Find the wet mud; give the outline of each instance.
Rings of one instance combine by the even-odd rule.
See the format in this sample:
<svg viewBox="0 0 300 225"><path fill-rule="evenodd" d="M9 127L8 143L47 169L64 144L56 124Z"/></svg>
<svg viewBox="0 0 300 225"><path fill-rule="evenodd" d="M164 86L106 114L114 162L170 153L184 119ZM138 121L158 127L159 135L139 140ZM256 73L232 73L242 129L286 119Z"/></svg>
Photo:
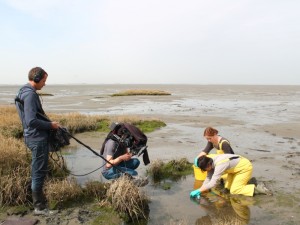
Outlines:
<svg viewBox="0 0 300 225"><path fill-rule="evenodd" d="M221 135L230 140L235 152L249 159L253 164L253 175L259 181L263 181L274 192L272 196L261 195L252 197L236 196L223 196L219 193L210 192L203 196L198 203L189 198L189 194L196 184L192 175L175 182L171 182L171 188L165 191L151 183L142 189L151 197L150 212L148 224L170 224L171 220L178 224L219 224L219 220L227 224L300 224L300 118L300 86L227 86L145 85L140 88L149 88L158 89L170 92L172 96L150 96L112 97L108 95L122 90L141 87L137 85L96 85L94 86L59 86L47 87L44 91L54 95L43 97L43 104L46 112L78 112L82 113L119 116L126 115L160 119L167 123L166 127L148 134L148 149L150 160L160 159L165 161L186 157L191 163L198 153L205 147L206 143L203 137L203 131L205 127L212 126L218 129ZM73 173L83 174L101 166L101 160L88 150L72 141L70 153L65 156L68 164ZM102 143L105 135L94 132L75 135L81 140L97 151ZM98 171L87 176L78 177L78 181L83 184L89 179L104 180ZM1 88L0 104L11 104L9 91ZM144 174L148 168L142 164L138 169L139 174Z"/></svg>

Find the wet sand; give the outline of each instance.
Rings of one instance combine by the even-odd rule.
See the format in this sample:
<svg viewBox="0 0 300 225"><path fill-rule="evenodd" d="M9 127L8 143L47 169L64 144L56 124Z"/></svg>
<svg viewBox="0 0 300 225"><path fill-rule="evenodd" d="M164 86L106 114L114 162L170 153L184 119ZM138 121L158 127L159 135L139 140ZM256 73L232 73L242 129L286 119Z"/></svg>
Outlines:
<svg viewBox="0 0 300 225"><path fill-rule="evenodd" d="M115 116L133 115L143 118L154 118L163 120L167 123L166 127L148 134L148 150L151 161L158 159L167 160L185 157L192 162L195 156L205 147L206 143L203 137L203 131L205 127L212 126L218 129L221 135L229 139L236 153L244 156L251 160L254 168L253 175L259 181L264 181L273 192L273 196L256 196L252 198L219 199L216 195L204 197L200 205L195 204L188 197L195 184L192 176L173 184L171 189L166 191L156 188L151 184L144 188L151 198L149 224L165 224L171 220L177 221L182 220L189 224L200 224L206 219L215 220L224 215L231 215L230 219L243 218L241 224L300 224L300 136L300 86L201 86L169 85L145 85L140 88L158 89L170 92L172 96L153 96L113 97L108 95L118 91L141 87L133 85L103 85L99 87L95 85L90 87L46 87L45 92L54 94L53 97L43 97L43 103L46 112L79 112L89 114L97 114ZM72 159L69 159L70 167L78 172L84 172L97 168L98 160L89 151L79 147ZM94 132L76 135L94 149L99 149L104 137ZM12 104L7 96L1 95L0 104ZM85 179L102 179L98 174L94 174ZM142 164L139 169L140 174L145 173L146 167ZM78 163L78 156L83 164ZM223 221L229 219L224 216ZM217 214L220 210L225 212Z"/></svg>

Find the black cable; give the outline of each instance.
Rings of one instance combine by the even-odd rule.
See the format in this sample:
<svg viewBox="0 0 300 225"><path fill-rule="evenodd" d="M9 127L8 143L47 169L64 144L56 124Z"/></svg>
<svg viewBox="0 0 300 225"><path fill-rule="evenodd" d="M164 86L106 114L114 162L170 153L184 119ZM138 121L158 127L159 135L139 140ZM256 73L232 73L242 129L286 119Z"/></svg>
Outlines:
<svg viewBox="0 0 300 225"><path fill-rule="evenodd" d="M60 127L58 128L63 132L64 132L72 138L77 142L85 147L95 154L97 156L104 160L105 162L110 164L113 167L120 172L125 174L131 177L131 175L121 169L113 164L95 151L89 146L85 144L78 139L76 138L72 135L66 130L65 130ZM38 114L48 121L51 122L51 121L46 115L39 113Z"/></svg>
<svg viewBox="0 0 300 225"><path fill-rule="evenodd" d="M101 158L106 162L112 165L112 167L113 167L119 171L120 172L124 173L128 174L127 173L116 166L106 159L101 155L95 151L90 147L82 142L78 139L76 138L67 131L63 129L60 128L62 131L66 133L72 138L80 144L82 145L91 151L97 156Z"/></svg>
<svg viewBox="0 0 300 225"><path fill-rule="evenodd" d="M100 166L100 167L92 171L85 174L79 174L81 175L77 174L74 174L70 172L68 173L74 176L86 176L102 168L104 166Z"/></svg>
<svg viewBox="0 0 300 225"><path fill-rule="evenodd" d="M59 150L60 154L57 153L59 152L52 152L52 154L50 154L50 158L52 159L54 163L64 171L69 174L75 176L85 176L90 174L102 168L104 165L90 172L83 174L75 174L69 171L65 165L64 160L65 162L64 158L61 153L61 150ZM52 157L52 155L55 153L58 159L57 160ZM60 159L62 160L62 165L59 165Z"/></svg>

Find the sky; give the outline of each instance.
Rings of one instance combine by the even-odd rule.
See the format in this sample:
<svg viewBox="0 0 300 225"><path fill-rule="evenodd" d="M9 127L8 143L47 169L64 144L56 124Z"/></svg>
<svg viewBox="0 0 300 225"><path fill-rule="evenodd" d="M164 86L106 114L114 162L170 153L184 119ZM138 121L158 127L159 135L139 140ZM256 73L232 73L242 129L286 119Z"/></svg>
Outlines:
<svg viewBox="0 0 300 225"><path fill-rule="evenodd" d="M31 68L41 66L48 74L47 84L217 84L300 85L300 0L294 0L145 0L0 0L0 61L0 84L25 84L28 80L28 73Z"/></svg>

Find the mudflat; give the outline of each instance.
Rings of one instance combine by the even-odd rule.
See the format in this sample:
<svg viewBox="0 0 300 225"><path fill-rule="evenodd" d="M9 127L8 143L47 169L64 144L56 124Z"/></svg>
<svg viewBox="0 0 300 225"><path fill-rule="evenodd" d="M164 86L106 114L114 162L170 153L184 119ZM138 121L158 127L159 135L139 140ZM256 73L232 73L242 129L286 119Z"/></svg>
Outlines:
<svg viewBox="0 0 300 225"><path fill-rule="evenodd" d="M113 116L119 117L128 115L143 118L153 118L163 120L167 126L148 135L148 150L151 161L158 159L166 161L185 157L192 163L194 158L206 145L206 141L203 137L204 127L211 126L219 130L220 135L230 140L235 152L251 160L253 164L253 175L259 181L263 181L272 192L274 196L256 196L250 199L238 199L240 206L247 207L247 214L243 224L300 224L300 100L300 86L209 85L90 85L72 86L63 85L59 86L48 86L43 89L44 92L53 94L53 96L42 96L45 111L58 113L75 112ZM209 216L211 220L219 215L195 205L189 198L189 193L194 187L194 177L189 177L184 180L173 185L169 191L158 190L150 184L144 188L151 198L149 224L165 224L163 217L167 221L171 219L175 221L182 220L189 224L202 224L198 222ZM171 96L141 96L111 97L110 95L119 91L139 88L144 89L156 89L170 92ZM1 87L0 104L5 105L13 104L13 93L17 91L17 87L6 87ZM99 149L104 137L90 133L77 135L95 149ZM147 168L142 164L139 169L139 173L144 173ZM94 168L92 162L90 168ZM248 203L243 204L244 200Z"/></svg>

